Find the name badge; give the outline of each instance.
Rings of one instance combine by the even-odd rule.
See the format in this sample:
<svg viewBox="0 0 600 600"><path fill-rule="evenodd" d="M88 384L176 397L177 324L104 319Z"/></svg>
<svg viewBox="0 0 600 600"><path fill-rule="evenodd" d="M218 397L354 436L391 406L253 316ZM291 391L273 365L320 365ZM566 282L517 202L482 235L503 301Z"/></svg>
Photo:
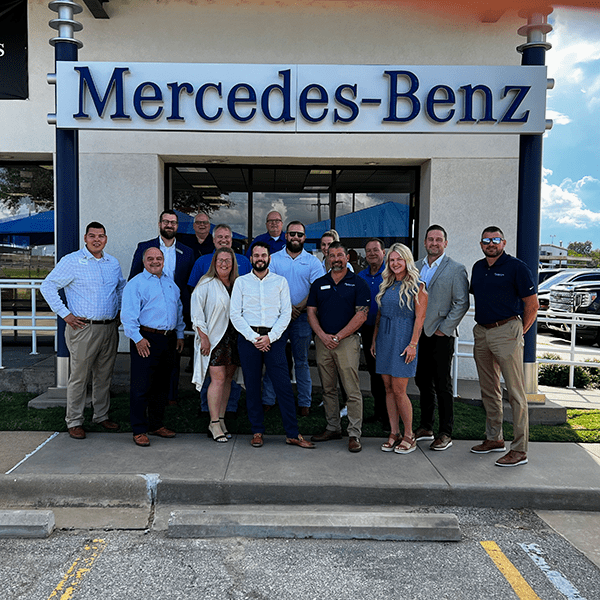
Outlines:
<svg viewBox="0 0 600 600"><path fill-rule="evenodd" d="M328 285L324 285L319 289L324 290L329 289L332 287L329 284Z"/></svg>
<svg viewBox="0 0 600 600"><path fill-rule="evenodd" d="M86 258L80 258L78 262L80 263L78 264L86 265L88 262Z"/></svg>

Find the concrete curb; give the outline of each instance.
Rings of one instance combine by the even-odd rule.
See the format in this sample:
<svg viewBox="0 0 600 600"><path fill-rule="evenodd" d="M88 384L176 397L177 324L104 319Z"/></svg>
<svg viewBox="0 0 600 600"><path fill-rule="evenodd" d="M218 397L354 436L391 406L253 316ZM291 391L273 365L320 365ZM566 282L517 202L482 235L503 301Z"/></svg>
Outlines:
<svg viewBox="0 0 600 600"><path fill-rule="evenodd" d="M51 534L55 526L55 520L53 512L50 510L37 511L17 510L0 510L0 539L7 538L46 538Z"/></svg>
<svg viewBox="0 0 600 600"><path fill-rule="evenodd" d="M148 507L152 504L156 483L148 480L148 475L124 475L112 474L90 475L65 474L41 475L12 475L0 475L0 505L37 508L60 507Z"/></svg>
<svg viewBox="0 0 600 600"><path fill-rule="evenodd" d="M231 483L203 481L177 480L165 478L158 484L156 497L159 504L185 505L242 505L249 504L268 505L345 504L357 506L468 506L487 508L600 511L600 490L592 488L579 488L559 489L549 486L545 488L536 487L501 490L482 486L438 484L416 485L407 484L401 488L324 485L297 485L292 488L288 485L271 484Z"/></svg>
<svg viewBox="0 0 600 600"><path fill-rule="evenodd" d="M442 514L415 514L396 512L325 512L308 509L290 509L282 511L258 511L252 508L240 509L236 511L213 508L205 510L176 510L171 513L168 526L168 537L175 538L248 537L257 538L360 539L397 541L460 541L462 537L456 515Z"/></svg>

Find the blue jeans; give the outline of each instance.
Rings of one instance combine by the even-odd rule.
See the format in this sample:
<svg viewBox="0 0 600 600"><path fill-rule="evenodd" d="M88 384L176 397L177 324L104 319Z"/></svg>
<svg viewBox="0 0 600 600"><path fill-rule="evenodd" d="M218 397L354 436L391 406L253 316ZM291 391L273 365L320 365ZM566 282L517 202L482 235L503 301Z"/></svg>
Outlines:
<svg viewBox="0 0 600 600"><path fill-rule="evenodd" d="M312 383L308 361L308 352L312 336L312 330L308 322L306 313L302 313L297 319L292 321L288 327L286 332L291 342L292 353L294 361L295 375L298 393L298 407L310 407L312 398ZM263 379L263 403L271 406L275 404L276 397L271 380L267 374Z"/></svg>
<svg viewBox="0 0 600 600"><path fill-rule="evenodd" d="M262 370L264 365L272 381L277 395L284 428L287 438L298 438L298 428L293 391L289 378L287 362L285 354L285 346L287 339L285 335L271 344L271 349L267 352L262 352L240 334L238 338L238 348L245 382L247 411L253 433L264 433L264 414L261 395Z"/></svg>
<svg viewBox="0 0 600 600"><path fill-rule="evenodd" d="M231 390L226 410L228 412L237 412L242 388L236 381L232 381L231 386ZM210 375L207 373L202 386L201 395L201 411L208 412L207 393L208 388L211 381Z"/></svg>

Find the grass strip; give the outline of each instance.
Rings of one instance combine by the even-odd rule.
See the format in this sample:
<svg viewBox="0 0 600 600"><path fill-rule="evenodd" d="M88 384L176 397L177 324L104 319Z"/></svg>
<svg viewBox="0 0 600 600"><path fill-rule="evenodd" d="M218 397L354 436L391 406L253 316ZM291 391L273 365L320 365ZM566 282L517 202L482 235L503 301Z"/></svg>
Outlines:
<svg viewBox="0 0 600 600"><path fill-rule="evenodd" d="M65 408L31 409L26 406L36 394L0 392L0 431L66 431ZM530 430L530 442L575 442L600 443L600 410L587 410L575 409L567 411L567 423L560 425L531 425ZM167 406L165 424L169 428L181 433L203 433L207 431L209 420L208 413L199 413L200 401L199 395L194 392L181 392L178 406ZM483 408L455 401L455 426L452 438L459 440L485 440L485 412ZM326 422L320 393L314 393L311 414L306 417L297 417L302 435L311 435L323 432ZM131 431L129 420L129 396L124 394L112 397L110 418L121 425L121 431ZM246 411L243 391L236 417L228 414L227 425L231 433L250 434L251 430ZM265 414L266 433L272 435L284 435L279 409L275 408ZM388 432L377 423L369 423L363 425L363 437L386 437ZM85 412L85 428L89 431L104 431L101 427L91 422L92 412L88 407ZM364 416L368 417L373 414L373 397L364 396ZM419 401L412 397L414 411L413 422L416 429L420 418ZM513 435L512 424L503 423L505 439L511 440ZM347 429L348 420L346 416L342 420L342 429Z"/></svg>

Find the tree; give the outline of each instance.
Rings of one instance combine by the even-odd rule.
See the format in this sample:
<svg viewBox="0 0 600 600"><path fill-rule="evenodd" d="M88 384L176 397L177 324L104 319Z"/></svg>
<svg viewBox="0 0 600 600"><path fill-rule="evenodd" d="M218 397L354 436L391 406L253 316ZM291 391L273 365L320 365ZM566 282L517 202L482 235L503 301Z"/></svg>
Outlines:
<svg viewBox="0 0 600 600"><path fill-rule="evenodd" d="M53 171L36 165L29 166L7 167L0 167L0 202L13 213L25 202L30 202L34 204L36 211L51 210L54 205Z"/></svg>
<svg viewBox="0 0 600 600"><path fill-rule="evenodd" d="M209 200L204 198L203 194L199 192L187 190L178 190L173 192L173 208L186 214L194 215L200 212L204 212L209 216L218 209L231 207L233 204L227 197L227 193L221 195L218 205L215 205L214 201Z"/></svg>
<svg viewBox="0 0 600 600"><path fill-rule="evenodd" d="M567 248L570 255L572 251L572 253L576 255L587 256L591 255L592 251L592 242L588 240L589 241L583 242L570 242Z"/></svg>

